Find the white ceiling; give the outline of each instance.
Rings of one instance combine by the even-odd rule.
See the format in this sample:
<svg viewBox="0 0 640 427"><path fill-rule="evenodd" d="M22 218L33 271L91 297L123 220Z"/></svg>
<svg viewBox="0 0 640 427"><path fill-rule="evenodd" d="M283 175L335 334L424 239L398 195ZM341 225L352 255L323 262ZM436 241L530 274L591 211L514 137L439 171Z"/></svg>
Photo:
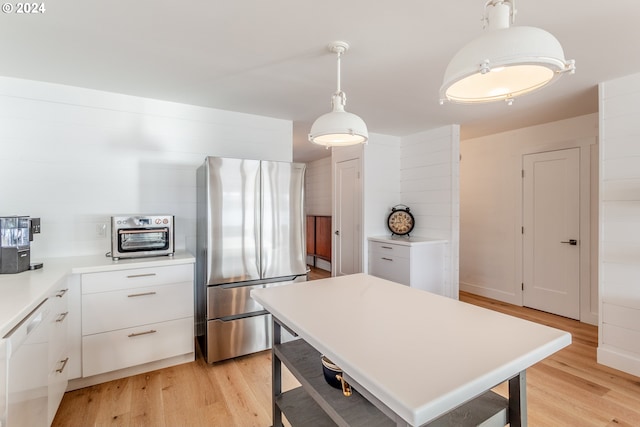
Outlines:
<svg viewBox="0 0 640 427"><path fill-rule="evenodd" d="M1 14L0 19L0 75L66 84L292 120L294 124L294 160L307 161L328 155L328 151L306 142L310 125L318 116L330 110L330 99L336 85L336 58L325 49L330 41L345 40L352 46L342 60L342 87L347 95L347 110L364 118L370 132L401 136L448 124L460 123L463 138L467 138L597 112L597 83L640 71L640 1L620 0L613 2L574 0L517 0L516 25L536 26L551 32L562 43L567 59L576 59L576 75L563 77L551 87L519 99L510 107L503 103L469 106L438 103L438 92L447 63L460 47L482 33L481 18L485 0L202 0L180 1L158 0L43 0L47 11L42 15Z"/></svg>

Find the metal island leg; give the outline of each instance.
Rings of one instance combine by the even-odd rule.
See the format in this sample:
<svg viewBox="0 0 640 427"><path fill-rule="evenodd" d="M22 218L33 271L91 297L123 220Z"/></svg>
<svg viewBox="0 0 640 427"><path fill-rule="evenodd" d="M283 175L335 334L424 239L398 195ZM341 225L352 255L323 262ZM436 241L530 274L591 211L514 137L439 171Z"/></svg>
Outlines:
<svg viewBox="0 0 640 427"><path fill-rule="evenodd" d="M281 343L281 327L274 317L272 320L273 331L272 338L272 415L273 427L283 427L282 418L282 413L276 402L277 397L282 393L282 378L281 374L282 370L282 365L280 360L274 350L276 346Z"/></svg>
<svg viewBox="0 0 640 427"><path fill-rule="evenodd" d="M509 380L509 419L511 427L527 427L527 415L526 392L526 371L523 370L516 376Z"/></svg>

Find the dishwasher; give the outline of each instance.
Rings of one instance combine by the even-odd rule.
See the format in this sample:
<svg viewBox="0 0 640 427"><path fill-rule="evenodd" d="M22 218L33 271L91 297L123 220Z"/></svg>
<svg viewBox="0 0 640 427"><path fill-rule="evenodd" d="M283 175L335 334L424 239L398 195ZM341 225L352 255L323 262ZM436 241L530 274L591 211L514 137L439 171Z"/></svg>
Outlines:
<svg viewBox="0 0 640 427"><path fill-rule="evenodd" d="M6 424L6 415L7 393L7 363L6 339L0 339L0 427L4 427Z"/></svg>
<svg viewBox="0 0 640 427"><path fill-rule="evenodd" d="M7 348L0 360L4 361L3 369L5 378L6 390L6 399L4 404L0 403L0 409L5 406L4 415L0 412L0 427L31 426L29 427L47 426L48 418L48 352L49 330L47 326L49 316L50 306L45 298L39 305L5 336L2 345Z"/></svg>

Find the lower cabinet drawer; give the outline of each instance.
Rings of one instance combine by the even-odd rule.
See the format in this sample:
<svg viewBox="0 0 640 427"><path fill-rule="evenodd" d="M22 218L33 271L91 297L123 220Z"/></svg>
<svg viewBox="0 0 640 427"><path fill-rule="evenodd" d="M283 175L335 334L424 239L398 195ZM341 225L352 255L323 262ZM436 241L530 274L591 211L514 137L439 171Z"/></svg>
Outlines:
<svg viewBox="0 0 640 427"><path fill-rule="evenodd" d="M192 316L187 318L146 325L98 334L83 336L82 341L83 376L87 377L167 358L190 353L194 351L194 321Z"/></svg>
<svg viewBox="0 0 640 427"><path fill-rule="evenodd" d="M193 280L194 270L193 263L168 266L143 268L94 273L88 273L82 274L82 294L97 292L101 292L150 286L191 281Z"/></svg>
<svg viewBox="0 0 640 427"><path fill-rule="evenodd" d="M369 243L370 252L380 255L384 256L409 258L411 249L409 246L389 243L377 242L372 242Z"/></svg>
<svg viewBox="0 0 640 427"><path fill-rule="evenodd" d="M193 285L190 281L182 283L166 285L88 294L82 295L82 335L88 335L145 324L153 323L193 316Z"/></svg>
<svg viewBox="0 0 640 427"><path fill-rule="evenodd" d="M369 273L374 276L410 286L410 264L409 259L405 258L380 255L375 253L370 255Z"/></svg>

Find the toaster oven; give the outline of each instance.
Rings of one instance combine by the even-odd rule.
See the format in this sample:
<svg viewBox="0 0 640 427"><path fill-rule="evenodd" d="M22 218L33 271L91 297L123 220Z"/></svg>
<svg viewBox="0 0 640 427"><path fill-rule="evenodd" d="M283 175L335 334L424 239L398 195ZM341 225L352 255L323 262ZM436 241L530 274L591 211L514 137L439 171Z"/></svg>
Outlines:
<svg viewBox="0 0 640 427"><path fill-rule="evenodd" d="M111 255L113 259L158 256L174 256L174 216L168 215L130 215L128 216L112 216L111 221L111 232L112 236Z"/></svg>

